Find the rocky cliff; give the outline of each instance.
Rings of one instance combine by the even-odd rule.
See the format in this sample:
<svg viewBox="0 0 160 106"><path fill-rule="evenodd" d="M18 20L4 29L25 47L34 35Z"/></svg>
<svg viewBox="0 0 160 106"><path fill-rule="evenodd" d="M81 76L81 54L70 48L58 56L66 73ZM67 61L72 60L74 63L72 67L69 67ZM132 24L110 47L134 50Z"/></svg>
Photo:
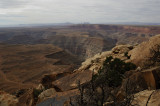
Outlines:
<svg viewBox="0 0 160 106"><path fill-rule="evenodd" d="M141 106L145 105L152 106L154 105L157 106L160 104L158 100L154 97L158 97L159 93L160 77L160 67L158 66L153 66L153 68L144 69L141 67L141 63L136 65L139 66L136 70L131 70L127 72L124 74L124 78L122 82L122 85L111 91L114 92L116 96L116 98L119 102L120 103L126 99L126 95L128 95L126 92L126 85L128 91L133 93L132 100L133 98L132 104L137 104ZM81 67L75 70L74 73L70 74L59 79L53 81L51 84L61 89L60 93L70 92L74 89L76 90L78 86L76 82L80 80L81 84L87 83L92 78L87 76L89 75L89 76L93 74L93 72L96 73L102 66L104 61L107 56L112 56L115 58L119 58L126 62L130 61L134 62L132 56L134 56L135 55L131 52L136 50L143 45L144 47L142 48L148 49L148 46L149 42L155 43L159 43L158 40L160 39L158 35L154 37L152 37L148 42L147 40L146 45L141 44L137 46L125 45L119 45L115 47L110 51L103 52L98 54L93 57L88 59L84 62L82 63ZM47 105L56 103L57 100L58 102L58 97L55 96L55 94L51 96L50 96L48 100L40 103L39 106L42 106L42 104L46 104ZM104 104L104 105L108 106L113 105L114 102L113 102L111 98L109 98L108 101L111 101ZM66 104L66 101L68 101L65 96L62 97L66 99L60 99L59 103ZM144 49L139 50L133 53L142 53ZM50 102L51 97L53 99L54 97L55 101L56 102ZM144 62L146 61L142 60L146 58L146 56L142 58L140 62ZM134 58L134 60L139 60L139 58ZM144 52L149 54L151 52L147 51L149 52ZM145 93L146 96L141 96ZM127 54L125 53L131 53L129 54L125 55ZM67 84L66 82L67 79Z"/></svg>

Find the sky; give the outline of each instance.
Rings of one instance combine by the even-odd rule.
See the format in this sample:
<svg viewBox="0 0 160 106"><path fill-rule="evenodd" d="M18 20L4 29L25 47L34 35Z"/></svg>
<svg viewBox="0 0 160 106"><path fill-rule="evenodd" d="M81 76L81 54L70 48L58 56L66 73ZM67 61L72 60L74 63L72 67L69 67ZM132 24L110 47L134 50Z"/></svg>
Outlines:
<svg viewBox="0 0 160 106"><path fill-rule="evenodd" d="M51 23L63 23L67 22L76 23L82 23L86 22L93 23L102 23L123 22L139 22L156 23L160 23L160 0L0 0L0 25L24 24L30 24Z"/></svg>

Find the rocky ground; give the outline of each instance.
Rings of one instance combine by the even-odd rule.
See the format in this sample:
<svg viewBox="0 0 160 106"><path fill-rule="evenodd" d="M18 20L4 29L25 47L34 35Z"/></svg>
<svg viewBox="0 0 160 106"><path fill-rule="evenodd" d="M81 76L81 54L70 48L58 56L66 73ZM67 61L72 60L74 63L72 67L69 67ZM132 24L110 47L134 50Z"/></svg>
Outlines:
<svg viewBox="0 0 160 106"><path fill-rule="evenodd" d="M70 92L74 90L77 90L76 86L77 84L75 80L80 80L81 84L88 82L91 78L90 76L94 70L95 74L102 66L104 59L105 61L106 56L111 56L119 58L127 62L129 61L134 63L139 67L135 70L132 70L124 74L130 79L130 83L129 86L133 89L130 89L130 91L134 90L135 91L134 98L132 103L133 105L146 106L156 106L160 105L160 103L158 99L160 95L159 90L160 86L160 67L156 66L151 68L144 68L145 66L139 63L143 63L147 62L145 59L151 55L148 49L153 47L157 44L160 44L159 39L160 41L160 35L156 35L158 36L153 37L148 41L141 44L137 46L125 45L119 45L115 47L110 51L103 52L98 54L93 57L86 60L79 69L75 70L73 74L65 76L60 79L53 81L52 84L60 88L61 89L61 93L65 93ZM116 95L118 100L120 100L120 101L124 99L126 95L125 92L125 87L127 83L127 79L123 79L122 85L120 86L118 91ZM60 93L58 92L53 94L56 96L50 96L47 100L40 103L37 105L41 106L48 103L50 104L54 104L55 102L50 100L52 99L50 98L58 99L56 98L60 97L55 95ZM143 55L140 53L144 53L143 57L138 58L135 58L135 55L139 54ZM129 53L130 57L129 59L124 55L126 52ZM68 104L66 103L67 99L65 102L61 100L61 103ZM68 99L68 94L67 96L63 96L64 98L67 97ZM107 106L111 103L105 103L108 104ZM89 73L87 75L86 71L87 72ZM144 49L139 49L142 48Z"/></svg>

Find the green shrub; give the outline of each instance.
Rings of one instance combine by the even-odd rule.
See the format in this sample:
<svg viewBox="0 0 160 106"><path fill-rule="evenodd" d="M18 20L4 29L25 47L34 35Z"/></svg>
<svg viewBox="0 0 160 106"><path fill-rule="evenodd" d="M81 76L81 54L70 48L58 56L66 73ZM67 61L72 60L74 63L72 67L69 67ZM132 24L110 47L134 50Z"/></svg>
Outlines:
<svg viewBox="0 0 160 106"><path fill-rule="evenodd" d="M88 83L82 85L81 86L79 81L78 86L80 93L81 94L77 97L76 102L78 105L79 106L103 106L104 102L109 98L107 97L115 97L115 95L111 94L111 91L116 87L120 86L123 78L123 74L127 71L137 68L135 67L137 66L132 63L126 63L123 61L117 58L113 58L112 56L108 57L107 57L103 64L103 67L99 70L97 74L93 74L92 76L92 80ZM96 90L99 88L100 90L100 92ZM73 104L72 106L74 106Z"/></svg>
<svg viewBox="0 0 160 106"><path fill-rule="evenodd" d="M101 68L98 72L99 73L93 76L97 78L94 78L94 79L103 81L104 79L106 84L107 83L110 87L116 87L120 85L122 81L123 75L125 72L131 70L136 69L136 65L133 65L135 64L128 62L130 63L126 63L118 58L114 58L111 56L109 57L107 57L103 64L102 70Z"/></svg>

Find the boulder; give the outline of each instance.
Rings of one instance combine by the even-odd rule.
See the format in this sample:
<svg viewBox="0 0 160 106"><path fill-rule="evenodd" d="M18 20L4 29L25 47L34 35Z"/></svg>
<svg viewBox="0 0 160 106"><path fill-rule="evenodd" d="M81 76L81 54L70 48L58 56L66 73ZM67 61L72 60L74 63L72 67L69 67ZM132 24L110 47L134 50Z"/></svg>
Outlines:
<svg viewBox="0 0 160 106"><path fill-rule="evenodd" d="M138 66L142 67L146 67L146 63L147 65L149 61L148 60L149 56L150 58L152 54L150 53L150 49L154 48L158 43L159 46L160 42L160 35L156 35L158 36L151 37L149 40L149 41L144 42L140 44L132 50L130 52L129 50L129 55L131 55L130 60L131 58L131 62L132 62Z"/></svg>

